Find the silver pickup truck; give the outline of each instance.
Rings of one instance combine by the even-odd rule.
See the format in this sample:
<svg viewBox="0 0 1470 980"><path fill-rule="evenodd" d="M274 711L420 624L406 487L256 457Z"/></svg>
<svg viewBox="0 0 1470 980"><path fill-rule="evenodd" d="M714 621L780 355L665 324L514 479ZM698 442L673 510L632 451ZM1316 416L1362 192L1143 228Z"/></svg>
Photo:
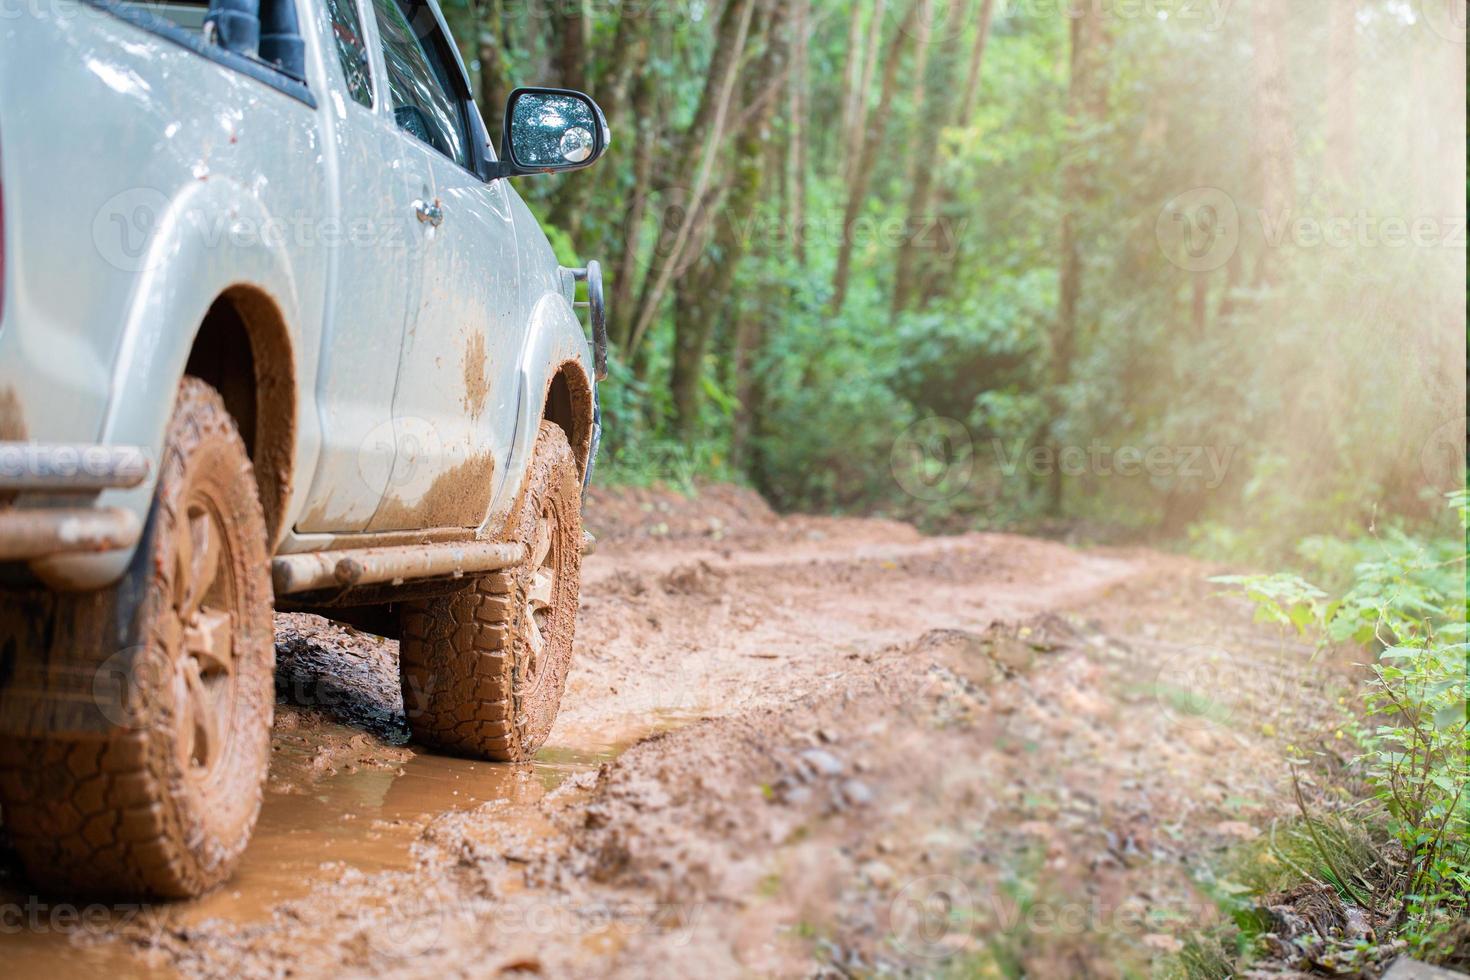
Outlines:
<svg viewBox="0 0 1470 980"><path fill-rule="evenodd" d="M606 353L599 267L564 268L507 178L588 167L610 141L602 111L581 92L520 88L509 97L499 155L492 150L463 65L435 0L222 0L154 3L54 0L0 21L0 825L36 881L73 892L189 897L224 881L247 844L260 806L274 701L272 608L311 610L400 639L403 703L414 737L448 751L523 762L544 743L556 713L570 660L584 539L579 508L600 435L595 388Z"/></svg>

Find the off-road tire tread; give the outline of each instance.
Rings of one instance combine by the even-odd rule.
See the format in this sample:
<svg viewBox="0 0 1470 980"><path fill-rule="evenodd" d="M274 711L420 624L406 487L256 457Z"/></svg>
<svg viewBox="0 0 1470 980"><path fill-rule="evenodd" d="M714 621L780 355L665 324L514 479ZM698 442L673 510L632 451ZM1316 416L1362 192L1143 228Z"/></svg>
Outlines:
<svg viewBox="0 0 1470 980"><path fill-rule="evenodd" d="M120 730L110 736L0 739L0 803L5 831L33 881L66 895L183 898L201 894L227 877L249 837L249 828L242 838L204 855L168 800L171 777L160 753L171 748L170 720L155 711L140 730ZM216 390L195 378L185 378L180 386L161 469L159 487L178 479L186 460L205 440L220 437L233 444L235 478L255 504L234 514L243 540L258 542L259 553L246 562L259 570L259 581L241 584L264 602L268 671L273 664L264 514L259 503L252 465L234 423ZM172 535L177 524L176 501L163 492L155 495L154 535ZM143 612L152 634L140 637L140 656L165 657L159 617ZM151 596L168 595L173 571L153 562ZM252 711L253 728L264 727L268 739L273 703L245 705ZM77 655L101 660L109 651L77 651ZM264 770L255 788L254 809L258 811Z"/></svg>
<svg viewBox="0 0 1470 980"><path fill-rule="evenodd" d="M516 689L518 649L528 576L522 567L481 575L472 588L453 595L405 603L401 613L400 670L405 710L414 739L448 752L506 762L528 761L546 738L549 721L539 726L525 724L526 704ZM549 492L567 493L568 484L577 487L577 465L564 431L552 422L542 420L526 486L512 522L512 540L527 541L539 500ZM565 656L569 658L580 572L580 548L574 550L569 561L571 609L566 619ZM581 542L580 493L567 506L575 526L563 531ZM554 699L559 700L567 666L564 659L552 680Z"/></svg>

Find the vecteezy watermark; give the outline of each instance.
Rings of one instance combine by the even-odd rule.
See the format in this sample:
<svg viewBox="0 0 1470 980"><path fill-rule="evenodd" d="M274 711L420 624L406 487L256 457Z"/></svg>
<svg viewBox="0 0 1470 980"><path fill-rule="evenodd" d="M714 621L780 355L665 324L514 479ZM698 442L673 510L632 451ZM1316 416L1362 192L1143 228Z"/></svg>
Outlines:
<svg viewBox="0 0 1470 980"><path fill-rule="evenodd" d="M1259 226L1261 238L1269 249L1290 247L1308 251L1327 249L1465 249L1467 238L1465 215L1406 215L1384 214L1361 208L1350 214L1312 213L1288 207L1278 211L1259 210L1250 216ZM1170 263L1191 272L1208 272L1226 265L1241 245L1243 216L1234 199L1221 188L1205 186L1188 189L1165 202L1155 221L1155 237L1161 252Z"/></svg>
<svg viewBox="0 0 1470 980"><path fill-rule="evenodd" d="M1320 216L1296 213L1290 208L1275 215L1259 211L1264 238L1268 246L1275 248L1287 245L1309 250L1323 248L1342 250L1352 248L1449 248L1462 249L1466 247L1466 217L1462 215L1408 217L1378 214L1362 208L1351 215Z"/></svg>
<svg viewBox="0 0 1470 980"><path fill-rule="evenodd" d="M1155 237L1164 256L1175 265L1190 272L1204 272L1220 268L1228 262L1238 248L1240 237L1240 213L1234 201L1225 191L1215 187L1196 187L1179 194L1165 203L1156 220Z"/></svg>
<svg viewBox="0 0 1470 980"><path fill-rule="evenodd" d="M466 911L462 904L444 895L419 894L395 899L393 906L393 914L384 920L374 917L365 924L364 932L372 949L381 956L393 959L415 959L432 950L439 942L445 925L450 919L463 917Z"/></svg>
<svg viewBox="0 0 1470 980"><path fill-rule="evenodd" d="M835 212L826 214L809 214L800 218L757 213L744 219L720 218L735 221L734 229L740 241L748 247L757 241L778 248L798 243L832 248L849 241L857 249L878 248L889 251L908 247L946 257L955 255L969 223L968 217L957 219L938 214L877 219L862 215L848 224L844 215Z"/></svg>
<svg viewBox="0 0 1470 980"><path fill-rule="evenodd" d="M1463 0L1419 0L1418 7L1419 15L1435 33L1449 41L1463 45L1467 40L1467 22L1470 22L1470 6Z"/></svg>
<svg viewBox="0 0 1470 980"><path fill-rule="evenodd" d="M1202 729L1217 725L1228 727L1234 718L1235 706L1222 698L1239 687L1239 674L1245 668L1227 651L1219 647L1200 645L1182 649L1163 659L1154 682L1154 695L1165 716L1173 723L1184 728Z"/></svg>
<svg viewBox="0 0 1470 980"><path fill-rule="evenodd" d="M144 903L85 904L49 903L33 895L0 902L0 935L37 934L83 935L100 937L143 924L150 935L157 936L162 932L165 912L163 908Z"/></svg>
<svg viewBox="0 0 1470 980"><path fill-rule="evenodd" d="M1034 443L1024 438L1008 441L997 438L989 442L993 464L1008 479L1024 473L1040 479L1058 473L1067 477L1094 476L1189 481L1211 491L1221 488L1237 454L1237 446L1227 444L1153 445L1112 445L1095 439L1086 445L1054 445ZM910 425L895 441L890 454L890 472L902 490L918 499L935 502L950 499L969 487L977 469L977 451L968 429L958 420L932 415Z"/></svg>
<svg viewBox="0 0 1470 980"><path fill-rule="evenodd" d="M623 227L624 241L633 244L646 240L648 247L636 247L633 254L640 270L646 274L654 268L666 269L669 276L676 278L689 271L702 253L701 240L707 231L696 226L700 223L699 203L691 189L681 184L671 183L652 187L644 199L641 213L631 208ZM651 224L651 238L644 230ZM718 214L714 220L724 220Z"/></svg>
<svg viewBox="0 0 1470 980"><path fill-rule="evenodd" d="M32 476L40 480L81 481L99 479L109 483L144 479L152 465L147 453L130 450L123 451L110 446L27 443L0 443L0 477L18 478Z"/></svg>
<svg viewBox="0 0 1470 980"><path fill-rule="evenodd" d="M957 878L945 875L932 875L913 880L904 886L890 903L888 913L888 930L896 947L906 954L927 959L944 959L958 952L973 940L976 910L970 889Z"/></svg>
<svg viewBox="0 0 1470 980"><path fill-rule="evenodd" d="M1470 439L1470 418L1462 417L1441 424L1432 431L1420 451L1420 466L1427 485L1443 495L1465 487L1467 455L1467 443Z"/></svg>
<svg viewBox="0 0 1470 980"><path fill-rule="evenodd" d="M275 213L245 214L221 207L179 207L158 189L142 187L123 190L105 201L94 216L92 227L93 242L103 260L121 271L141 273L169 259L169 249L159 247L166 230L171 236L186 235L206 248L291 247L297 249L323 248L404 249L409 246L406 222L395 217L365 218L344 221L318 212L298 210Z"/></svg>
<svg viewBox="0 0 1470 980"><path fill-rule="evenodd" d="M895 480L904 491L917 499L935 501L950 499L967 488L974 474L973 442L965 425L953 419L935 416L922 419L907 428L895 441L890 454L890 470Z"/></svg>
<svg viewBox="0 0 1470 980"><path fill-rule="evenodd" d="M1035 477L1049 476L1056 472L1068 477L1099 476L1141 477L1200 481L1205 490L1216 490L1223 484L1238 448L1232 445L1123 445L1115 447L1095 440L1086 446L1070 445L1057 447L1031 444L1025 440L1014 441L1008 445L999 439L994 439L992 447L1001 472L1008 476L1015 476L1023 470Z"/></svg>
<svg viewBox="0 0 1470 980"><path fill-rule="evenodd" d="M364 487L374 493L382 492L386 486L388 493L399 492L415 484L419 479L443 471L437 468L447 454L446 442L436 424L429 419L417 416L400 415L384 420L369 430L360 442L357 454L358 474ZM460 453L454 462L462 463L464 453Z"/></svg>
<svg viewBox="0 0 1470 980"><path fill-rule="evenodd" d="M584 902L513 895L499 900L460 896L446 892L432 892L393 899L388 918L363 911L360 922L372 951L387 959L416 959L447 940L455 928L481 933L484 922L493 922L495 929L506 935L552 939L616 932L626 935L663 935L672 946L687 946L704 910L701 903L676 904L631 901L617 902L595 901Z"/></svg>
<svg viewBox="0 0 1470 980"><path fill-rule="evenodd" d="M101 663L91 675L91 697L101 716L112 725L132 730L143 727L149 715L148 707L164 697L173 681L171 666L162 658L151 656L148 646L136 645L118 650Z"/></svg>

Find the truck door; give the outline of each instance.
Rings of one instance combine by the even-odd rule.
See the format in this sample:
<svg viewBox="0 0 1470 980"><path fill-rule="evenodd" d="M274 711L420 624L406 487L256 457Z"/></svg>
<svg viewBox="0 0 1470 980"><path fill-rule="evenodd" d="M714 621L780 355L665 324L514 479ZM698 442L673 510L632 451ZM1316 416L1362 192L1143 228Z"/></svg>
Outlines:
<svg viewBox="0 0 1470 980"><path fill-rule="evenodd" d="M429 173L433 192L419 229L420 282L416 305L409 311L392 410L398 425L412 434L412 454L402 442L384 501L367 526L374 531L444 527L478 527L486 517L495 483L497 462L503 464L515 421L515 393L508 384L494 384L491 378L515 376L512 315L517 267L510 203L503 182L485 183L470 168L474 157L468 113L473 110L464 76L449 38L433 9L423 0L374 0L403 155L410 171Z"/></svg>
<svg viewBox="0 0 1470 980"><path fill-rule="evenodd" d="M309 233L329 253L329 279L317 382L322 444L308 498L296 528L303 532L350 532L364 529L385 495L402 440L393 423L391 407L407 313L416 302L419 277L418 224L412 203L422 194L402 156L382 61L375 57L374 24L366 0L323 0L319 14L330 81L322 111L334 212Z"/></svg>

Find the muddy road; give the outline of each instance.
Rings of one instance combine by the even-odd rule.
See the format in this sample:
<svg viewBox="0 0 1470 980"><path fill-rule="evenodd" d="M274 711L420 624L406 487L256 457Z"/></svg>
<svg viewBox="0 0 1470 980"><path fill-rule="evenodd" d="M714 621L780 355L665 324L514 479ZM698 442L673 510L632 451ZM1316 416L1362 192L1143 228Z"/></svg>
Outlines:
<svg viewBox="0 0 1470 980"><path fill-rule="evenodd" d="M32 891L8 857L0 853L0 947L6 976L346 976L837 975L890 971L1053 977L1137 975L1218 913L1208 894L1211 864L1227 849L1263 833L1291 810L1287 755L1303 748L1332 752L1336 698L1349 681L1213 594L1204 565L1147 551L1087 551L1004 534L927 539L906 525L876 520L774 516L751 494L712 487L694 502L656 491L596 494L587 519L602 543L587 561L574 667L552 740L533 766L505 767L427 754L408 742L396 681L396 644L305 616L277 616L278 701L272 774L259 828L241 871L225 888L196 902L135 907L68 906Z"/></svg>

